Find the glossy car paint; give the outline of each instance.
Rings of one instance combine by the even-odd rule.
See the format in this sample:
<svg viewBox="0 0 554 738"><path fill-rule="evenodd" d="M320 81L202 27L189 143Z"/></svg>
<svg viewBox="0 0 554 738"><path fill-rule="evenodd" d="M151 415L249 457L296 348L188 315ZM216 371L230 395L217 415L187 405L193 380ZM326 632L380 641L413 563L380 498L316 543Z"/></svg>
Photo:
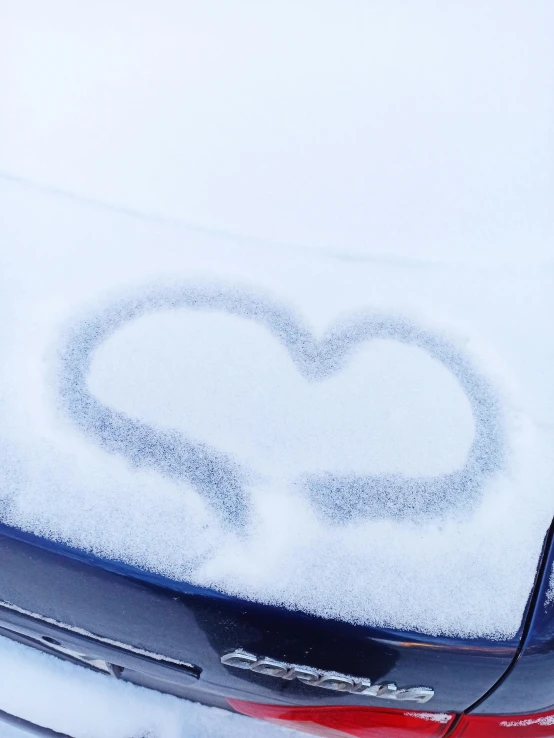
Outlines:
<svg viewBox="0 0 554 738"><path fill-rule="evenodd" d="M125 653L123 677L156 687L158 678L164 680L164 691L219 705L224 697L296 705L331 705L344 704L383 707L382 700L312 688L297 681L290 682L224 666L220 661L221 655L238 647L278 659L372 679L394 682L400 687L423 685L435 688L435 697L423 707L414 702L413 710L461 712L469 708L500 679L515 655L519 638L509 642L462 641L346 624L245 601L156 576L112 562L104 562L5 527L0 534L0 601L71 627L77 627L105 640L92 644L101 658L115 659L105 639L193 665L199 672L199 679L186 669L177 669L159 660L142 668L136 655ZM5 628L23 627L55 637L56 625L2 606L0 619ZM78 650L83 641L91 649L86 637L67 629L63 634L63 641Z"/></svg>
<svg viewBox="0 0 554 738"><path fill-rule="evenodd" d="M387 712L469 714L449 721L447 735L480 735L479 730L498 727L503 719L492 717L545 711L554 704L551 673L554 662L554 605L547 600L548 580L554 561L550 532L537 576L538 583L520 632L512 641L461 640L352 625L246 601L148 573L117 562L102 560L6 526L0 526L0 634L40 649L83 664L79 654L111 664L114 677L224 709L249 704L293 710L323 708L323 712L361 707L356 714L376 732L379 715L386 721L380 728L385 736ZM433 687L436 695L425 705L406 703L395 705L377 699L320 689L299 682L283 680L222 665L220 656L238 648L290 662L396 684L400 687L423 685Z"/></svg>
<svg viewBox="0 0 554 738"><path fill-rule="evenodd" d="M475 714L509 714L522 715L526 713L542 713L554 709L554 601L549 597L550 578L554 568L554 542L551 530L547 546L548 554L544 558L542 575L536 589L535 600L516 660L492 694L475 708Z"/></svg>

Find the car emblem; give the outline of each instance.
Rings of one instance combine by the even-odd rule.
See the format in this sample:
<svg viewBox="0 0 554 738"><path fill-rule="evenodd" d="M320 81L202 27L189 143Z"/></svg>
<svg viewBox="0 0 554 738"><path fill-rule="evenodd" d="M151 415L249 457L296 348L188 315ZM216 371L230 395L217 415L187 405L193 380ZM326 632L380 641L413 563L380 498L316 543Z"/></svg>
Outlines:
<svg viewBox="0 0 554 738"><path fill-rule="evenodd" d="M308 666L294 664L252 654L241 649L237 649L222 656L221 661L224 665L286 680L297 680L311 686L362 696L383 699L424 703L430 700L434 695L434 690L429 687L419 686L404 688L399 688L393 683L373 684L370 679L351 676L333 671L325 671Z"/></svg>

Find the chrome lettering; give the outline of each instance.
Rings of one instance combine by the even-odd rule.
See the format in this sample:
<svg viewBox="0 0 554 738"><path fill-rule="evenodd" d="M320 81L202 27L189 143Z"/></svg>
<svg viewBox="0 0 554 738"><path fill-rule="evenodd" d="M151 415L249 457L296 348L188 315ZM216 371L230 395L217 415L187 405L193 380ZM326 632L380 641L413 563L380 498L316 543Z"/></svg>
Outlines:
<svg viewBox="0 0 554 738"><path fill-rule="evenodd" d="M395 683L373 684L370 679L356 677L332 671L324 671L308 666L294 664L265 657L258 656L237 648L235 651L225 654L221 658L221 662L225 665L287 680L297 680L311 686L352 694L356 696L366 696L382 699L423 703L429 701L434 695L433 688L420 686L399 689Z"/></svg>

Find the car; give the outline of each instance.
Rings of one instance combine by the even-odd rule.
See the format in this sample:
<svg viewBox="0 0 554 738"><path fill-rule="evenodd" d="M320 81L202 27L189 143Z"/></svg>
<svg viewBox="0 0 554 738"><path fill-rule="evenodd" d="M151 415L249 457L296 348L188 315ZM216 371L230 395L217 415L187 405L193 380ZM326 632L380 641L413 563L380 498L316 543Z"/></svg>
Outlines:
<svg viewBox="0 0 554 738"><path fill-rule="evenodd" d="M535 584L520 631L509 641L431 637L412 632L358 626L248 601L205 588L176 583L123 564L106 561L5 525L0 529L0 635L106 675L106 679L127 681L197 702L325 736L355 736L359 738L409 736L463 736L469 738L505 736L546 736L554 734L554 699L551 676L554 660L552 625L554 604L549 594L549 573L554 562L552 532L545 542Z"/></svg>
<svg viewBox="0 0 554 738"><path fill-rule="evenodd" d="M76 738L187 738L185 712L219 717L221 727L190 728L195 738L260 738L291 729L328 738L554 738L554 477L552 118L554 2L412 3L403 0L235 2L9 2L2 33L0 165L0 732Z"/></svg>
<svg viewBox="0 0 554 738"><path fill-rule="evenodd" d="M548 528L550 492L541 432L535 434L526 415L473 343L436 324L367 303L367 284L379 281L370 267L344 270L340 299L358 306L316 331L288 301L259 286L221 277L197 278L186 269L193 258L210 258L205 249L179 251L174 275L150 278L158 257L145 228L144 282L117 285L101 297L88 272L80 279L92 296L84 306L73 284L65 301L42 296L31 311L13 296L25 339L15 334L10 348L10 393L2 397L8 421L2 436L0 555L0 635L121 683L128 682L185 700L323 736L368 738L406 736L554 735L554 699L550 686L554 549ZM91 207L94 237L134 227L134 219ZM265 255L258 280L271 280L278 255ZM63 256L79 262L81 256L66 233ZM386 289L405 290L398 270ZM24 252L45 259L32 238ZM298 295L309 305L305 272ZM326 263L321 278L340 283ZM60 316L42 307L60 303ZM47 325L38 330L35 312ZM40 212L43 193L33 199Z"/></svg>

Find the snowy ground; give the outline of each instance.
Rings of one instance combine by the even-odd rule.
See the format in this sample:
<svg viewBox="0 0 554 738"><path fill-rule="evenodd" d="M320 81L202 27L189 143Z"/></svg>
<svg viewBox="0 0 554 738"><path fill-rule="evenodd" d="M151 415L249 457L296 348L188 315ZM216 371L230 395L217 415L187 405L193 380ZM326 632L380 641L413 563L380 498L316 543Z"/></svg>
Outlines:
<svg viewBox="0 0 554 738"><path fill-rule="evenodd" d="M0 637L0 710L75 738L292 738L300 733L281 728L219 709L202 706L116 680L69 663ZM27 733L20 729L7 728L0 722L0 731L3 738L23 738Z"/></svg>
<svg viewBox="0 0 554 738"><path fill-rule="evenodd" d="M405 4L399 0L254 3L98 2L86 7L62 0L22 0L7 7L0 32L2 108L0 119L0 409L0 517L11 524L173 577L328 617L468 637L510 638L518 630L545 532L554 514L552 490L554 427L554 344L551 337L554 285L553 5L548 0Z"/></svg>

